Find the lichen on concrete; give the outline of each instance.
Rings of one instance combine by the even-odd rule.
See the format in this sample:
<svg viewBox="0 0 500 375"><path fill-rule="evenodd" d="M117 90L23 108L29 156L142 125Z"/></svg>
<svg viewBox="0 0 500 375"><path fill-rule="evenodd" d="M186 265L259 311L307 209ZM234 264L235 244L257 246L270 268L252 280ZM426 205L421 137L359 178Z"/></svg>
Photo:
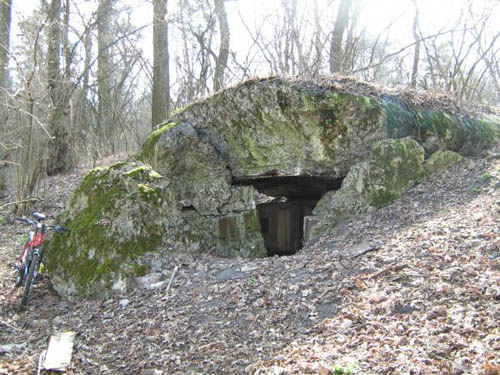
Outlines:
<svg viewBox="0 0 500 375"><path fill-rule="evenodd" d="M423 178L424 149L414 140L408 137L401 139L390 139L377 142L372 145L370 153L366 160L352 167L343 182L339 191L327 193L318 203L312 214L317 217L317 224L312 230L312 237L316 237L332 228L342 220L360 213L385 206L393 202L413 182Z"/></svg>
<svg viewBox="0 0 500 375"><path fill-rule="evenodd" d="M194 103L175 113L167 123L151 133L141 150L131 159L109 167L91 170L77 188L59 221L71 229L70 234L54 237L49 243L48 268L57 290L64 295L99 295L130 288L135 278L150 271L152 258L168 259L170 254L188 253L191 257L206 251L224 256L258 257L267 255L256 209L258 192L251 185L252 179L300 176L344 179L341 190L326 193L316 207L312 236L323 233L345 218L390 204L413 182L423 177L424 154L428 157L437 151L450 150L466 154L487 146L499 139L500 120L494 115L455 113L434 108L409 104L402 98L384 94L373 94L371 88L360 93L333 85L297 80L271 78L246 82ZM426 164L440 164L431 157ZM246 186L240 186L236 181L246 181Z"/></svg>
<svg viewBox="0 0 500 375"><path fill-rule="evenodd" d="M463 160L463 156L455 152L451 151L443 151L439 150L432 154L430 158L426 161L425 166L425 174L429 175L458 163Z"/></svg>

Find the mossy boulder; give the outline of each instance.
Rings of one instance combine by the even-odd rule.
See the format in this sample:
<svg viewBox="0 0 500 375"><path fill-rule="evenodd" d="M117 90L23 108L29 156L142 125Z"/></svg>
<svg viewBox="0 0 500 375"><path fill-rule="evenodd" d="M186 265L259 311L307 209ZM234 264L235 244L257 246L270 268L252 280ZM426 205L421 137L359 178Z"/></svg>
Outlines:
<svg viewBox="0 0 500 375"><path fill-rule="evenodd" d="M306 218L306 226L308 222L314 223L314 228L309 228L313 238L334 227L342 220L360 213L365 212L385 206L395 201L408 187L413 182L422 178L424 174L424 149L414 140L408 137L401 139L391 139L377 142L372 145L369 157L364 161L353 166L347 175L338 191L331 191L324 195L317 205L313 212L314 217Z"/></svg>
<svg viewBox="0 0 500 375"><path fill-rule="evenodd" d="M161 248L174 245L162 236L172 225L173 216L164 214L171 205L172 198L165 180L148 166L135 162L118 164L109 168L98 168L91 171L86 175L72 197L67 210L57 219L71 232L53 236L47 245L47 266L56 289L63 295L83 294L88 295L98 294L103 290L124 290L134 275L144 275L149 265L142 259L148 254L158 252Z"/></svg>
<svg viewBox="0 0 500 375"><path fill-rule="evenodd" d="M223 213L219 217L201 214L179 198L179 193L172 186L171 181L141 162L131 161L117 164L108 168L97 168L88 173L74 193L67 208L57 220L71 231L54 237L47 244L47 266L55 289L64 296L81 295L106 295L114 291L122 292L133 287L135 278L150 272L153 262L168 265L170 253L196 253L221 249L221 255L238 255L240 251L247 257L264 256L265 251L253 202L253 191L246 187L229 189L239 200L233 202L235 208L243 211L233 212L229 206L226 213L231 220L241 221L241 225L230 227L231 237L221 230L219 220L230 220Z"/></svg>

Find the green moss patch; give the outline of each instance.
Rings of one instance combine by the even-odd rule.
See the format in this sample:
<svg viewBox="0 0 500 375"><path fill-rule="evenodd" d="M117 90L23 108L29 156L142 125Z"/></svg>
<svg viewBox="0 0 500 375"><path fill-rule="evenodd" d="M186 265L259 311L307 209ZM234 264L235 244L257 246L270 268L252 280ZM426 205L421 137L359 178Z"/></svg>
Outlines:
<svg viewBox="0 0 500 375"><path fill-rule="evenodd" d="M162 233L165 229L158 220L161 215L161 208L165 203L160 185L155 185L156 177L151 177L151 167L135 163L129 163L118 168L92 170L84 179L74 194L70 206L70 212L63 215L60 220L71 232L58 236L53 236L47 245L47 265L49 272L64 274L78 293L88 295L99 294L99 290L109 290L117 279L131 279L146 272L145 266L136 262L145 254L158 251L162 244ZM85 205L78 204L84 197Z"/></svg>
<svg viewBox="0 0 500 375"><path fill-rule="evenodd" d="M146 140L141 150L135 157L139 160L143 162L147 163L153 166L153 169L156 165L156 145L158 141L164 132L174 127L179 124L172 122L164 125L150 134Z"/></svg>

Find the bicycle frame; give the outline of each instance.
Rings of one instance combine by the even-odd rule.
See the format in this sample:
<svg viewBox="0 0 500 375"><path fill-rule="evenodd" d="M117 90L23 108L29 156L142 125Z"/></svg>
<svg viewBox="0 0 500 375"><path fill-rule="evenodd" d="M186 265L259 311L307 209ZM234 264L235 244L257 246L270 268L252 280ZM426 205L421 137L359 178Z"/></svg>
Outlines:
<svg viewBox="0 0 500 375"><path fill-rule="evenodd" d="M37 227L35 232L34 232L33 236L25 245L22 252L21 253L17 259L17 262L19 266L21 266L23 257L25 256L28 251L28 249L33 248L33 249L41 246L45 237L45 232L43 224L37 223Z"/></svg>
<svg viewBox="0 0 500 375"><path fill-rule="evenodd" d="M15 218L27 225L31 225L35 228L34 232L30 230L28 240L24 246L22 251L17 259L18 271L15 283L16 287L24 285L24 291L21 305L26 306L27 304L31 285L36 278L43 259L43 242L48 229L52 229L56 232L60 232L68 229L53 225L47 225L44 223L45 215L35 212L33 215L35 221L24 218Z"/></svg>

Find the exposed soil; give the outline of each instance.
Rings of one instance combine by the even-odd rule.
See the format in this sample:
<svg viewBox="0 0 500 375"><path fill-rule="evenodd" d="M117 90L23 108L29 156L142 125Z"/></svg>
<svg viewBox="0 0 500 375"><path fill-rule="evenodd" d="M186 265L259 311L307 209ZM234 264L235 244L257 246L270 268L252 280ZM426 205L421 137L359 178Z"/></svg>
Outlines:
<svg viewBox="0 0 500 375"><path fill-rule="evenodd" d="M0 374L35 374L40 354L46 347L51 333L68 330L77 332L69 374L342 374L350 367L358 374L500 374L500 156L498 150L487 159L469 159L414 186L396 203L338 226L334 231L292 256L251 260L218 258L210 255L195 260L172 256L170 268L163 273L167 281L175 266L179 267L170 289L142 289L107 300L63 300L52 291L47 275L33 287L30 303L25 311L18 310L22 291L13 287L14 269L10 267L20 248L16 237L26 229L11 220L13 214L6 209L1 211L0 238ZM37 208L53 216L61 209L86 169L82 168L70 174L46 180L45 202ZM19 344L6 350L6 344Z"/></svg>

